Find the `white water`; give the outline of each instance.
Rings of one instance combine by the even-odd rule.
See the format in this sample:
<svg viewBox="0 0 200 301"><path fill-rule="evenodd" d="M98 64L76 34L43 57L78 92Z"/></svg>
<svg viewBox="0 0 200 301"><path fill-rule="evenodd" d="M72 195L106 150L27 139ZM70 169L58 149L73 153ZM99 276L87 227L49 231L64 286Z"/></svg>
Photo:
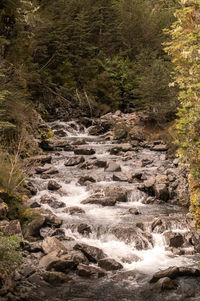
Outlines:
<svg viewBox="0 0 200 301"><path fill-rule="evenodd" d="M134 223L138 217L128 215L128 209L133 208L143 211L139 221L144 223L149 222L159 215L159 204L155 214L153 205L146 205L142 203L145 195L138 190L134 184L113 182L112 179L112 173L105 172L104 169L92 170L80 170L76 167L65 167L64 162L66 157L74 155L71 153L62 151L61 156L54 156L53 162L53 166L59 170L59 175L52 177L63 186L58 192L49 192L47 188L48 180L44 180L38 177L33 178L40 191L34 199L38 200L45 194L53 196L58 200L65 203L66 207L78 207L84 209L86 214L71 215L63 212L63 208L55 210L47 205L42 206L51 210L59 217L63 220L63 227L67 235L73 238L78 242L82 242L100 248L110 257L123 264L124 270L136 270L144 273L151 274L161 269L171 266L184 266L192 265L193 261L193 256L174 256L171 252L166 250L166 243L162 233L152 233L149 226L145 227L145 231L153 235L153 248L150 244L148 249L136 250L134 243L128 243L120 240L110 232L113 226ZM88 131L84 131L75 123L53 122L51 126L58 126L63 128L66 134L66 139L90 138L91 140L87 146L96 150L95 158L105 160L118 159L123 171L132 172L132 165L136 162L131 162L130 165L119 159L121 157L111 156L107 149L115 146L109 142L101 143L97 143L94 136L89 136ZM112 207L103 207L99 205L85 205L81 203L85 199L94 194L93 187L99 188L102 192L106 187L112 186L119 187L122 185L132 190L127 203L118 203ZM90 185L89 189L84 186L79 186L77 183L78 177L83 174L87 174L98 178L98 183ZM88 236L84 236L77 232L76 228L69 227L73 224L78 224L85 223L91 226L92 232ZM176 224L172 230L176 232L187 233L188 229L182 229ZM140 259L136 262L135 255ZM71 179L70 183L67 183L70 177ZM99 228L99 234L95 231ZM148 152L149 157L153 155ZM161 211L166 210L161 207ZM173 208L171 213L173 216ZM88 156L90 158L95 156Z"/></svg>

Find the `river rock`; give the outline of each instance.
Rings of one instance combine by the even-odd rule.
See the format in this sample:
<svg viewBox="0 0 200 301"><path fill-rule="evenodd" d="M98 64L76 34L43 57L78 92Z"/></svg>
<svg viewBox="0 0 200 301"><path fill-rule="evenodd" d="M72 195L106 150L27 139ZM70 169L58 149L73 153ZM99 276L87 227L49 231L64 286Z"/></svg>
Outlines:
<svg viewBox="0 0 200 301"><path fill-rule="evenodd" d="M97 159L98 160L96 160L93 162L94 166L98 167L99 168L106 168L107 164L107 161L105 161Z"/></svg>
<svg viewBox="0 0 200 301"><path fill-rule="evenodd" d="M45 166L47 165L43 166L40 166L35 168L35 172L38 174L41 174L47 171L51 168L51 165Z"/></svg>
<svg viewBox="0 0 200 301"><path fill-rule="evenodd" d="M65 137L66 136L66 132L62 129L60 129L55 131L54 130L54 134L57 136L61 137Z"/></svg>
<svg viewBox="0 0 200 301"><path fill-rule="evenodd" d="M85 176L81 176L78 181L79 184L83 186L83 184L84 186L86 182L90 182L95 183L96 181L94 178L88 175L83 175Z"/></svg>
<svg viewBox="0 0 200 301"><path fill-rule="evenodd" d="M27 164L32 164L39 163L46 164L46 163L50 164L52 160L52 156L48 155L37 155L39 156L30 157L25 160L29 163Z"/></svg>
<svg viewBox="0 0 200 301"><path fill-rule="evenodd" d="M136 225L132 224L130 225L121 225L117 226L112 229L112 233L121 241L123 241L127 243L134 243L137 250L145 249L149 249L148 248L153 246L153 239L151 234L147 232L145 232L140 229L136 228Z"/></svg>
<svg viewBox="0 0 200 301"><path fill-rule="evenodd" d="M8 211L8 207L6 203L2 202L1 201L0 199L0 219L4 219L7 215Z"/></svg>
<svg viewBox="0 0 200 301"><path fill-rule="evenodd" d="M126 188L115 186L116 187L109 186L111 187L105 187L104 192L105 196L108 197L113 198L118 202L127 202L128 200L129 192L131 192L131 189L130 191Z"/></svg>
<svg viewBox="0 0 200 301"><path fill-rule="evenodd" d="M48 195L43 195L40 200L42 204L47 204L53 208L56 209L63 208L67 205L63 202L57 201L55 198Z"/></svg>
<svg viewBox="0 0 200 301"><path fill-rule="evenodd" d="M80 164L81 163L85 162L85 158L82 156L75 156L77 157L68 158L66 162L63 164L66 166L75 166Z"/></svg>
<svg viewBox="0 0 200 301"><path fill-rule="evenodd" d="M120 172L113 174L113 181L126 182L128 182L131 177L132 176L127 174Z"/></svg>
<svg viewBox="0 0 200 301"><path fill-rule="evenodd" d="M105 170L108 172L120 172L121 170L121 168L119 164L113 161L112 161L108 163L108 166Z"/></svg>
<svg viewBox="0 0 200 301"><path fill-rule="evenodd" d="M161 226L162 224L162 220L159 218L155 218L152 223L151 226L152 233L154 231L157 226Z"/></svg>
<svg viewBox="0 0 200 301"><path fill-rule="evenodd" d="M55 181L54 180L50 180L48 183L48 189L54 191L59 190L62 186Z"/></svg>
<svg viewBox="0 0 200 301"><path fill-rule="evenodd" d="M100 278L105 276L106 274L102 269L92 266L85 265L83 264L79 264L77 268L77 274L82 277L91 278Z"/></svg>
<svg viewBox="0 0 200 301"><path fill-rule="evenodd" d="M53 285L56 285L68 282L72 280L72 278L65 274L64 273L52 271L53 272L46 271L44 272L42 272L41 275L45 281Z"/></svg>
<svg viewBox="0 0 200 301"><path fill-rule="evenodd" d="M42 248L44 253L47 254L52 253L50 252L56 251L58 254L58 252L67 253L68 251L66 247L57 239L54 237L48 237L44 239L42 243Z"/></svg>
<svg viewBox="0 0 200 301"><path fill-rule="evenodd" d="M93 196L87 199L82 201L81 203L84 204L95 204L103 206L113 206L116 204L117 200L109 197L105 198L107 197L102 198Z"/></svg>
<svg viewBox="0 0 200 301"><path fill-rule="evenodd" d="M75 155L89 155L87 156L94 155L95 154L95 150L93 149L87 149L83 148L81 149L80 147L79 149L75 149L74 151Z"/></svg>
<svg viewBox="0 0 200 301"><path fill-rule="evenodd" d="M54 175L59 173L58 169L54 167L51 167L51 168L44 172L44 174L50 175Z"/></svg>
<svg viewBox="0 0 200 301"><path fill-rule="evenodd" d="M102 250L96 247L88 245L83 243L79 243L74 246L74 250L80 250L86 257L90 262L97 263L99 260L107 257Z"/></svg>
<svg viewBox="0 0 200 301"><path fill-rule="evenodd" d="M110 271L122 269L123 267L120 263L111 258L106 258L99 260L98 263L99 266L107 271Z"/></svg>
<svg viewBox="0 0 200 301"><path fill-rule="evenodd" d="M85 145L87 143L85 139L83 138L79 138L81 139L78 139L71 144L75 146L81 145Z"/></svg>
<svg viewBox="0 0 200 301"><path fill-rule="evenodd" d="M81 223L83 224L78 225L77 231L81 234L83 235L87 234L88 235L90 233L92 233L91 227L89 225L85 224Z"/></svg>
<svg viewBox="0 0 200 301"><path fill-rule="evenodd" d="M177 277L179 274L179 268L177 267L169 267L168 269L162 270L154 274L150 281L150 283L154 283L158 281L160 278L164 278L167 277L172 279Z"/></svg>
<svg viewBox="0 0 200 301"><path fill-rule="evenodd" d="M166 242L169 247L178 248L182 247L184 243L184 239L182 235L179 233L177 233L169 231L164 233L164 237L166 241Z"/></svg>
<svg viewBox="0 0 200 301"><path fill-rule="evenodd" d="M168 277L166 277L159 279L154 285L154 289L162 291L163 290L168 290L177 289L178 285Z"/></svg>
<svg viewBox="0 0 200 301"><path fill-rule="evenodd" d="M166 145L164 144L157 144L159 145L154 145L151 149L151 150L160 152L165 151L169 150L168 149Z"/></svg>
<svg viewBox="0 0 200 301"><path fill-rule="evenodd" d="M62 272L67 274L71 271L76 269L77 265L76 261L75 263L71 255L64 255L66 256L62 256L51 262L46 266L46 270L49 271L53 270L58 272Z"/></svg>
<svg viewBox="0 0 200 301"><path fill-rule="evenodd" d="M71 215L80 214L85 214L85 212L82 208L78 207L69 207L63 210L65 211L62 211Z"/></svg>

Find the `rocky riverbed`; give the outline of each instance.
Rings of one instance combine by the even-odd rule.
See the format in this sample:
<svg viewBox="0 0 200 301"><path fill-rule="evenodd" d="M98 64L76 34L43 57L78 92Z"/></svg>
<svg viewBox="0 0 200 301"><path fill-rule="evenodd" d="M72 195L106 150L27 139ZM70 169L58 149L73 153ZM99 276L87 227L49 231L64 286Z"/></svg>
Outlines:
<svg viewBox="0 0 200 301"><path fill-rule="evenodd" d="M178 160L171 157L165 144L161 141L148 142L143 136L134 116L119 114L113 117L109 114L97 122L87 119L80 121L63 122L57 121L50 124L55 136L50 142L42 141L41 146L47 154L29 159L30 171L29 187L34 195L31 199L27 213L28 218L22 230L24 240L22 244L24 261L20 270L16 271L13 288L1 300L54 301L82 301L175 300L199 300L200 274L197 265L199 258L200 243L199 236L191 226L190 214L188 212L188 193L187 174L184 168L180 166ZM122 122L134 120L135 127L128 143ZM4 226L4 231L8 231L13 225L7 222ZM117 133L113 129L116 122L120 125ZM20 227L17 223L14 227L20 232Z"/></svg>

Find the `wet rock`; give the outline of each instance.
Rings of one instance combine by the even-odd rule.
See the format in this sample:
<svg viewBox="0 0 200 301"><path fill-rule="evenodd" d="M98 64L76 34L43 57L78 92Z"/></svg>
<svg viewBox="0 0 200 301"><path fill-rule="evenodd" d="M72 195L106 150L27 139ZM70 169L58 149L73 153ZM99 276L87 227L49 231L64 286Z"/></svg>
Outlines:
<svg viewBox="0 0 200 301"><path fill-rule="evenodd" d="M50 175L54 175L59 173L58 169L53 167L44 172L44 174Z"/></svg>
<svg viewBox="0 0 200 301"><path fill-rule="evenodd" d="M103 206L114 206L116 203L117 202L116 199L108 198L110 197L106 198L93 197L89 197L89 198L81 202L83 204L95 204Z"/></svg>
<svg viewBox="0 0 200 301"><path fill-rule="evenodd" d="M92 266L85 265L83 264L79 264L77 268L77 274L82 277L91 278L100 278L105 276L106 274L102 269Z"/></svg>
<svg viewBox="0 0 200 301"><path fill-rule="evenodd" d="M162 144L157 144L159 145L154 145L152 149L151 147L151 150L160 152L163 151L167 151L168 149L166 145Z"/></svg>
<svg viewBox="0 0 200 301"><path fill-rule="evenodd" d="M131 208L127 211L131 214L135 215L139 215L142 213L140 212L139 211L139 210L135 208Z"/></svg>
<svg viewBox="0 0 200 301"><path fill-rule="evenodd" d="M168 188L166 184L157 184L157 182L154 186L154 190L156 198L164 201L168 201L169 199L169 192Z"/></svg>
<svg viewBox="0 0 200 301"><path fill-rule="evenodd" d="M1 201L0 199L0 219L4 219L7 215L8 211L8 207L6 203L2 202Z"/></svg>
<svg viewBox="0 0 200 301"><path fill-rule="evenodd" d="M54 180L50 180L48 183L48 189L54 191L59 190L62 186L55 181Z"/></svg>
<svg viewBox="0 0 200 301"><path fill-rule="evenodd" d="M151 230L154 231L156 227L162 225L162 220L159 218L155 218L152 223L151 226Z"/></svg>
<svg viewBox="0 0 200 301"><path fill-rule="evenodd" d="M54 130L54 134L57 136L61 137L65 137L66 136L66 132L64 130L60 129L55 131Z"/></svg>
<svg viewBox="0 0 200 301"><path fill-rule="evenodd" d="M39 237L40 235L40 230L44 224L51 226L59 227L62 223L62 221L49 210L48 210L41 208L32 208L34 209L29 209L27 215L28 213L28 217L31 221L27 224L24 224L23 227L23 234L26 239L31 239L31 237Z"/></svg>
<svg viewBox="0 0 200 301"><path fill-rule="evenodd" d="M28 241L23 240L20 244L20 246L21 246L23 250L30 252L30 253L41 252L42 250L41 242L34 242L32 243Z"/></svg>
<svg viewBox="0 0 200 301"><path fill-rule="evenodd" d="M70 207L66 208L63 212L67 213L71 215L80 214L85 214L85 212L82 208L78 207Z"/></svg>
<svg viewBox="0 0 200 301"><path fill-rule="evenodd" d="M33 184L33 182L32 184L29 180L29 182L25 183L25 187L29 192L31 196L35 196L37 194L37 190Z"/></svg>
<svg viewBox="0 0 200 301"><path fill-rule="evenodd" d="M63 208L67 205L63 202L57 201L55 198L48 195L43 195L40 200L42 204L47 204L53 208L56 209Z"/></svg>
<svg viewBox="0 0 200 301"><path fill-rule="evenodd" d="M78 181L79 184L83 186L86 182L90 182L95 183L96 181L94 178L88 175L86 175L81 177L80 177Z"/></svg>
<svg viewBox="0 0 200 301"><path fill-rule="evenodd" d="M151 234L147 232L145 232L140 229L136 228L136 225L132 224L130 225L121 225L117 226L112 229L112 233L121 241L123 241L127 243L134 243L137 250L145 249L149 249L148 248L153 246L153 239Z"/></svg>
<svg viewBox="0 0 200 301"><path fill-rule="evenodd" d="M179 274L179 268L177 267L169 267L169 268L158 272L154 274L150 281L150 283L154 283L158 281L160 278L164 278L167 277L172 279L177 277Z"/></svg>
<svg viewBox="0 0 200 301"><path fill-rule="evenodd" d="M179 233L177 233L169 231L164 233L164 237L166 241L166 242L169 247L178 248L182 247L184 243L184 239L182 235Z"/></svg>
<svg viewBox="0 0 200 301"><path fill-rule="evenodd" d="M97 160L99 159L95 160L93 164L97 167L100 168L106 168L107 164L107 161Z"/></svg>
<svg viewBox="0 0 200 301"><path fill-rule="evenodd" d="M25 160L29 163L27 164L32 164L39 163L44 164L48 163L50 164L52 160L52 156L48 155L37 155L39 156L30 157Z"/></svg>
<svg viewBox="0 0 200 301"><path fill-rule="evenodd" d="M71 144L75 146L80 145L85 145L86 144L86 140L83 138L79 138L81 139L78 139Z"/></svg>
<svg viewBox="0 0 200 301"><path fill-rule="evenodd" d="M121 172L119 172L114 174L113 175L113 181L128 182L131 177L131 176Z"/></svg>
<svg viewBox="0 0 200 301"><path fill-rule="evenodd" d="M154 289L162 291L164 290L168 290L177 289L178 285L168 277L165 277L160 279L155 283L154 288Z"/></svg>
<svg viewBox="0 0 200 301"><path fill-rule="evenodd" d="M66 273L66 274L73 270L75 270L77 266L77 264L70 255L65 255L67 256L61 256L61 257L56 259L56 260L51 262L46 266L46 270L49 271L54 270L54 271Z"/></svg>
<svg viewBox="0 0 200 301"><path fill-rule="evenodd" d="M2 232L5 236L9 236L14 235L22 236L22 232L20 222L18 220L14 220L9 222L7 221L3 221L1 222L0 220L0 232Z"/></svg>
<svg viewBox="0 0 200 301"><path fill-rule="evenodd" d="M109 186L105 188L104 191L105 196L111 198L115 199L118 202L126 202L128 201L129 191L127 188L120 187L116 186L115 187ZM131 190L130 191L131 193Z"/></svg>
<svg viewBox="0 0 200 301"><path fill-rule="evenodd" d="M52 272L47 271L43 272L42 271L41 275L45 281L53 285L55 285L68 282L72 280L72 278L65 274L60 272L54 272L56 271Z"/></svg>
<svg viewBox="0 0 200 301"><path fill-rule="evenodd" d="M48 254L54 251L63 253L67 253L68 251L66 247L57 239L54 237L48 237L44 239L42 243L42 248L44 253L47 254Z"/></svg>
<svg viewBox="0 0 200 301"><path fill-rule="evenodd" d="M91 228L89 225L85 224L82 224L78 225L77 231L81 234L83 235L87 234L88 235L90 233L92 233Z"/></svg>
<svg viewBox="0 0 200 301"><path fill-rule="evenodd" d="M143 186L141 186L141 190L145 191L147 193L152 196L154 196L154 190L153 188L156 181L157 180L153 177L150 178L143 183Z"/></svg>
<svg viewBox="0 0 200 301"><path fill-rule="evenodd" d="M185 267L170 267L170 268L160 271L156 273L155 273L150 281L150 283L154 283L158 281L160 279L166 277L173 279L177 277L182 277L186 276L195 277L199 277L200 275L200 270L195 268Z"/></svg>
<svg viewBox="0 0 200 301"><path fill-rule="evenodd" d="M63 164L66 166L75 166L80 164L81 163L85 162L85 158L82 156L75 156L77 157L68 158L66 162Z"/></svg>
<svg viewBox="0 0 200 301"><path fill-rule="evenodd" d="M110 163L109 161L108 166L105 170L108 172L120 172L121 170L121 169L120 165L113 161L111 162Z"/></svg>
<svg viewBox="0 0 200 301"><path fill-rule="evenodd" d="M30 208L40 208L42 206L36 201L32 203L31 202Z"/></svg>
<svg viewBox="0 0 200 301"><path fill-rule="evenodd" d="M50 166L40 166L35 168L35 171L37 174L41 174L49 170L50 168Z"/></svg>
<svg viewBox="0 0 200 301"><path fill-rule="evenodd" d="M99 266L107 271L110 271L122 269L123 267L120 263L111 258L106 258L99 260L98 263Z"/></svg>
<svg viewBox="0 0 200 301"><path fill-rule="evenodd" d="M95 154L95 150L93 149L86 149L82 148L84 149L78 148L80 149L75 149L74 152L76 155L89 155L87 156L94 155Z"/></svg>
<svg viewBox="0 0 200 301"><path fill-rule="evenodd" d="M122 262L132 264L130 263L141 261L141 258L138 256L134 254L131 254L131 255L124 257L120 260L122 260Z"/></svg>
<svg viewBox="0 0 200 301"><path fill-rule="evenodd" d="M69 143L67 140L55 140L54 139L53 144L54 149L61 148L61 149L64 148L68 148L71 152L73 149L73 148Z"/></svg>
<svg viewBox="0 0 200 301"><path fill-rule="evenodd" d="M81 243L74 245L74 250L80 250L86 257L90 262L97 263L99 260L107 257L102 250L96 247Z"/></svg>

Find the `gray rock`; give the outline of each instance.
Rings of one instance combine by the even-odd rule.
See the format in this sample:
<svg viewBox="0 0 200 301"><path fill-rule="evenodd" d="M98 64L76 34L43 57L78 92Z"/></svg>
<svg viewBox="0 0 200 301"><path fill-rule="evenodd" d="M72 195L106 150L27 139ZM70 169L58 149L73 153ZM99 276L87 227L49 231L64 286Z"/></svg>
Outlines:
<svg viewBox="0 0 200 301"><path fill-rule="evenodd" d="M75 166L80 164L81 163L85 162L85 158L82 156L75 156L77 157L68 158L66 162L63 164L66 166Z"/></svg>
<svg viewBox="0 0 200 301"><path fill-rule="evenodd" d="M93 149L87 149L83 148L81 149L80 147L79 149L75 149L74 152L76 155L89 155L87 156L92 155L96 154L95 153L95 150Z"/></svg>
<svg viewBox="0 0 200 301"><path fill-rule="evenodd" d="M128 175L124 173L120 172L113 174L113 181L126 182L128 182L131 177L131 175Z"/></svg>
<svg viewBox="0 0 200 301"><path fill-rule="evenodd" d="M157 182L154 186L155 197L158 199L165 201L168 201L169 199L169 192L168 188L166 184L157 184Z"/></svg>
<svg viewBox="0 0 200 301"><path fill-rule="evenodd" d="M179 233L177 233L169 231L164 233L164 237L166 241L166 242L169 247L178 248L182 247L184 243L184 239L182 235Z"/></svg>
<svg viewBox="0 0 200 301"><path fill-rule="evenodd" d="M67 253L68 251L66 247L57 239L54 237L48 237L44 239L42 243L42 248L44 253L47 254L48 254L54 251L63 253Z"/></svg>
<svg viewBox="0 0 200 301"><path fill-rule="evenodd" d="M106 274L102 269L92 266L85 265L83 264L79 264L77 268L77 274L82 277L91 278L100 278L105 276Z"/></svg>
<svg viewBox="0 0 200 301"><path fill-rule="evenodd" d="M83 243L79 243L74 246L74 250L78 250L82 252L90 262L97 263L99 260L107 257L102 250L96 247L88 245Z"/></svg>
<svg viewBox="0 0 200 301"><path fill-rule="evenodd" d="M78 181L79 184L83 186L86 182L90 182L95 183L96 181L94 178L88 175L84 175L86 176L81 176Z"/></svg>
<svg viewBox="0 0 200 301"><path fill-rule="evenodd" d="M119 270L123 268L123 266L118 262L111 258L106 258L99 260L98 263L99 266L107 271Z"/></svg>
<svg viewBox="0 0 200 301"><path fill-rule="evenodd" d="M62 211L71 215L80 214L85 214L85 212L82 208L78 207L69 207L63 210L65 211Z"/></svg>
<svg viewBox="0 0 200 301"><path fill-rule="evenodd" d="M14 235L22 236L22 232L21 227L19 220L14 220L9 222L5 221L6 222L2 221L1 223L0 221L0 232L2 232L5 236L9 236ZM5 223L3 224L2 222L3 222Z"/></svg>
<svg viewBox="0 0 200 301"><path fill-rule="evenodd" d="M81 223L83 224L78 225L77 231L81 234L83 235L87 234L88 235L90 233L92 233L91 227L89 225L85 224Z"/></svg>
<svg viewBox="0 0 200 301"><path fill-rule="evenodd" d="M164 278L167 277L172 279L177 277L179 274L179 268L177 267L169 267L168 269L162 270L154 274L150 281L150 283L154 283L158 281L160 278Z"/></svg>
<svg viewBox="0 0 200 301"><path fill-rule="evenodd" d="M166 277L159 279L154 285L154 289L155 289L160 291L167 290L177 289L178 285L168 277Z"/></svg>
<svg viewBox="0 0 200 301"><path fill-rule="evenodd" d="M62 186L55 181L54 180L50 180L48 183L48 189L54 191L59 190Z"/></svg>
<svg viewBox="0 0 200 301"><path fill-rule="evenodd" d="M120 165L113 161L112 161L108 163L108 166L105 170L108 172L120 172L121 170L121 169Z"/></svg>
<svg viewBox="0 0 200 301"><path fill-rule="evenodd" d="M44 272L42 272L41 275L45 281L53 285L55 285L68 282L72 280L72 278L65 274L64 273L52 271L53 272L46 271Z"/></svg>
<svg viewBox="0 0 200 301"><path fill-rule="evenodd" d="M89 198L81 202L83 204L95 204L103 206L114 206L116 203L117 202L116 199L108 198L110 197L106 198L93 197L89 197Z"/></svg>

